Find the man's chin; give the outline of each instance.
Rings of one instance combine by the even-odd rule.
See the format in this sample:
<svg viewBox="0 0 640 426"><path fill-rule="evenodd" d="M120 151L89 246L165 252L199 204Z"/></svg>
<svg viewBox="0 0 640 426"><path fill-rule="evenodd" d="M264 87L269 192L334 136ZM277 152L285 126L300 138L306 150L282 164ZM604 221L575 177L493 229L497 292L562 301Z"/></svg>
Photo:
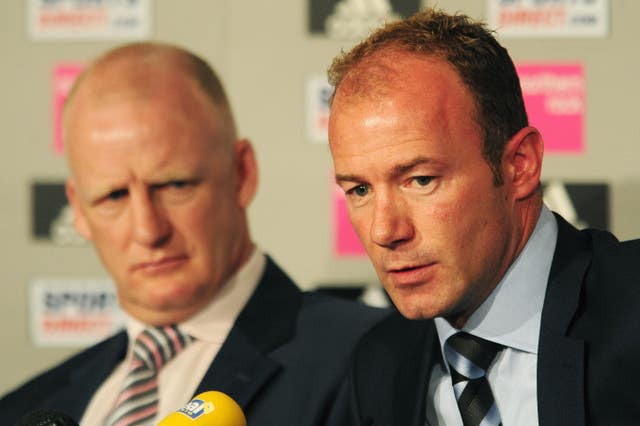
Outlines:
<svg viewBox="0 0 640 426"><path fill-rule="evenodd" d="M181 304L174 300L172 301L158 300L153 303L137 304L123 305L123 309L131 316L146 324L158 326L163 325L179 323L191 317L198 309L192 304Z"/></svg>
<svg viewBox="0 0 640 426"><path fill-rule="evenodd" d="M396 301L392 299L394 304L398 310L404 317L408 319L413 320L423 319L422 314L420 309L413 304L409 303L405 301Z"/></svg>
<svg viewBox="0 0 640 426"><path fill-rule="evenodd" d="M441 313L433 306L431 306L427 303L423 303L415 297L408 296L406 297L398 297L394 298L392 295L391 299L398 310L405 318L412 320L416 320L431 319L439 315Z"/></svg>
<svg viewBox="0 0 640 426"><path fill-rule="evenodd" d="M410 320L418 320L431 319L434 317L424 313L419 310L413 309L402 309L398 308L398 309L402 315L406 318Z"/></svg>

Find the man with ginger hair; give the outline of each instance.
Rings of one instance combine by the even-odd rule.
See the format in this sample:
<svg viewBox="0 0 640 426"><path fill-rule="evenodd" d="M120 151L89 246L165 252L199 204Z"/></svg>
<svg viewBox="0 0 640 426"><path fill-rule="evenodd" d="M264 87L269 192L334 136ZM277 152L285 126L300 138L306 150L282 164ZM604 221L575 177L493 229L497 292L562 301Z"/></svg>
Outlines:
<svg viewBox="0 0 640 426"><path fill-rule="evenodd" d="M543 206L540 182L544 142L538 130L529 126L516 71L507 52L484 26L466 17L428 9L404 20L387 24L349 51L336 57L328 72L334 88L329 125L329 140L337 182L345 191L350 218L381 280L400 314L385 320L367 333L356 349L350 380L350 416L345 425L532 425L637 424L640 414L635 390L640 379L640 320L636 311L640 300L640 240L619 243L611 233L595 230L579 231Z"/></svg>
<svg viewBox="0 0 640 426"><path fill-rule="evenodd" d="M0 400L0 411L4 423L12 424L27 412L41 407L62 412L84 425L153 425L203 391L223 391L239 403L251 425L317 425L329 420L344 377L349 355L358 337L384 313L378 310L312 293L302 293L280 268L251 241L246 211L257 189L258 172L250 141L238 138L231 110L220 81L206 62L184 49L160 43L135 43L113 49L92 63L75 84L65 105L64 139L71 173L66 192L74 211L76 228L86 238L92 241L105 267L114 280L120 304L126 314L126 329L23 385Z"/></svg>

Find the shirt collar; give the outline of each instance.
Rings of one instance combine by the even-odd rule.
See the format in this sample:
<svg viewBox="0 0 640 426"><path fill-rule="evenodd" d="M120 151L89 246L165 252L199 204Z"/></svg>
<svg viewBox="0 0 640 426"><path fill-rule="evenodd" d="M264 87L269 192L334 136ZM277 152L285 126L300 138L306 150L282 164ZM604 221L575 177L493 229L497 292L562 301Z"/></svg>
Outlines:
<svg viewBox="0 0 640 426"><path fill-rule="evenodd" d="M537 354L541 314L550 270L557 238L557 223L552 213L543 205L534 231L521 252L493 291L482 304L471 316L463 328L463 330L482 338L519 350ZM442 349L447 338L458 331L442 318L436 318L435 322Z"/></svg>
<svg viewBox="0 0 640 426"><path fill-rule="evenodd" d="M179 324L182 331L202 341L222 344L237 317L248 301L258 284L266 264L266 259L264 253L256 247L249 258L223 285L219 292L207 306L187 320ZM126 326L129 340L133 341L139 333L145 329L147 325L126 314Z"/></svg>

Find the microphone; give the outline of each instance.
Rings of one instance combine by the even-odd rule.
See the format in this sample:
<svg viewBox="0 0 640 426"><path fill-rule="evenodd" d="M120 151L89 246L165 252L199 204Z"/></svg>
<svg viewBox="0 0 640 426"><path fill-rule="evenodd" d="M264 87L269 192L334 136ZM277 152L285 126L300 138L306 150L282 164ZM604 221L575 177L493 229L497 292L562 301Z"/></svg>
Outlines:
<svg viewBox="0 0 640 426"><path fill-rule="evenodd" d="M218 391L207 391L197 395L188 403L177 411L170 414L161 421L157 426L246 426L246 418L240 406L230 396Z"/></svg>
<svg viewBox="0 0 640 426"><path fill-rule="evenodd" d="M40 409L27 414L19 419L15 425L16 426L80 426L72 418L65 414L54 410L46 409Z"/></svg>

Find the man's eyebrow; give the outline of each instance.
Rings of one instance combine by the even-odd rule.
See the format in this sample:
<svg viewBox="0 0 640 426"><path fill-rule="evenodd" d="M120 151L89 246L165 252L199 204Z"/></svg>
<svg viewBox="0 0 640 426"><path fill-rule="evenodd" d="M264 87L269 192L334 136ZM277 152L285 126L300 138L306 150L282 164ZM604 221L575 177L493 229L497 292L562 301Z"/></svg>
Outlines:
<svg viewBox="0 0 640 426"><path fill-rule="evenodd" d="M399 164L395 166L390 170L389 175L396 177L405 174L415 168L415 167L427 164L432 164L437 162L431 158L426 157L422 156L418 156L405 163Z"/></svg>
<svg viewBox="0 0 640 426"><path fill-rule="evenodd" d="M336 174L335 176L335 180L337 183L344 182L362 182L363 180L362 178L356 175L350 174Z"/></svg>
<svg viewBox="0 0 640 426"><path fill-rule="evenodd" d="M127 188L126 184L121 185L113 184L107 184L89 188L85 188L81 193L85 200L91 202L95 202L105 197L114 192L122 190Z"/></svg>
<svg viewBox="0 0 640 426"><path fill-rule="evenodd" d="M418 156L404 163L399 164L392 167L388 174L392 177L402 176L416 167L427 164L433 164L437 163L434 159L422 156ZM358 175L352 174L336 174L335 177L336 182L362 182L366 180Z"/></svg>

